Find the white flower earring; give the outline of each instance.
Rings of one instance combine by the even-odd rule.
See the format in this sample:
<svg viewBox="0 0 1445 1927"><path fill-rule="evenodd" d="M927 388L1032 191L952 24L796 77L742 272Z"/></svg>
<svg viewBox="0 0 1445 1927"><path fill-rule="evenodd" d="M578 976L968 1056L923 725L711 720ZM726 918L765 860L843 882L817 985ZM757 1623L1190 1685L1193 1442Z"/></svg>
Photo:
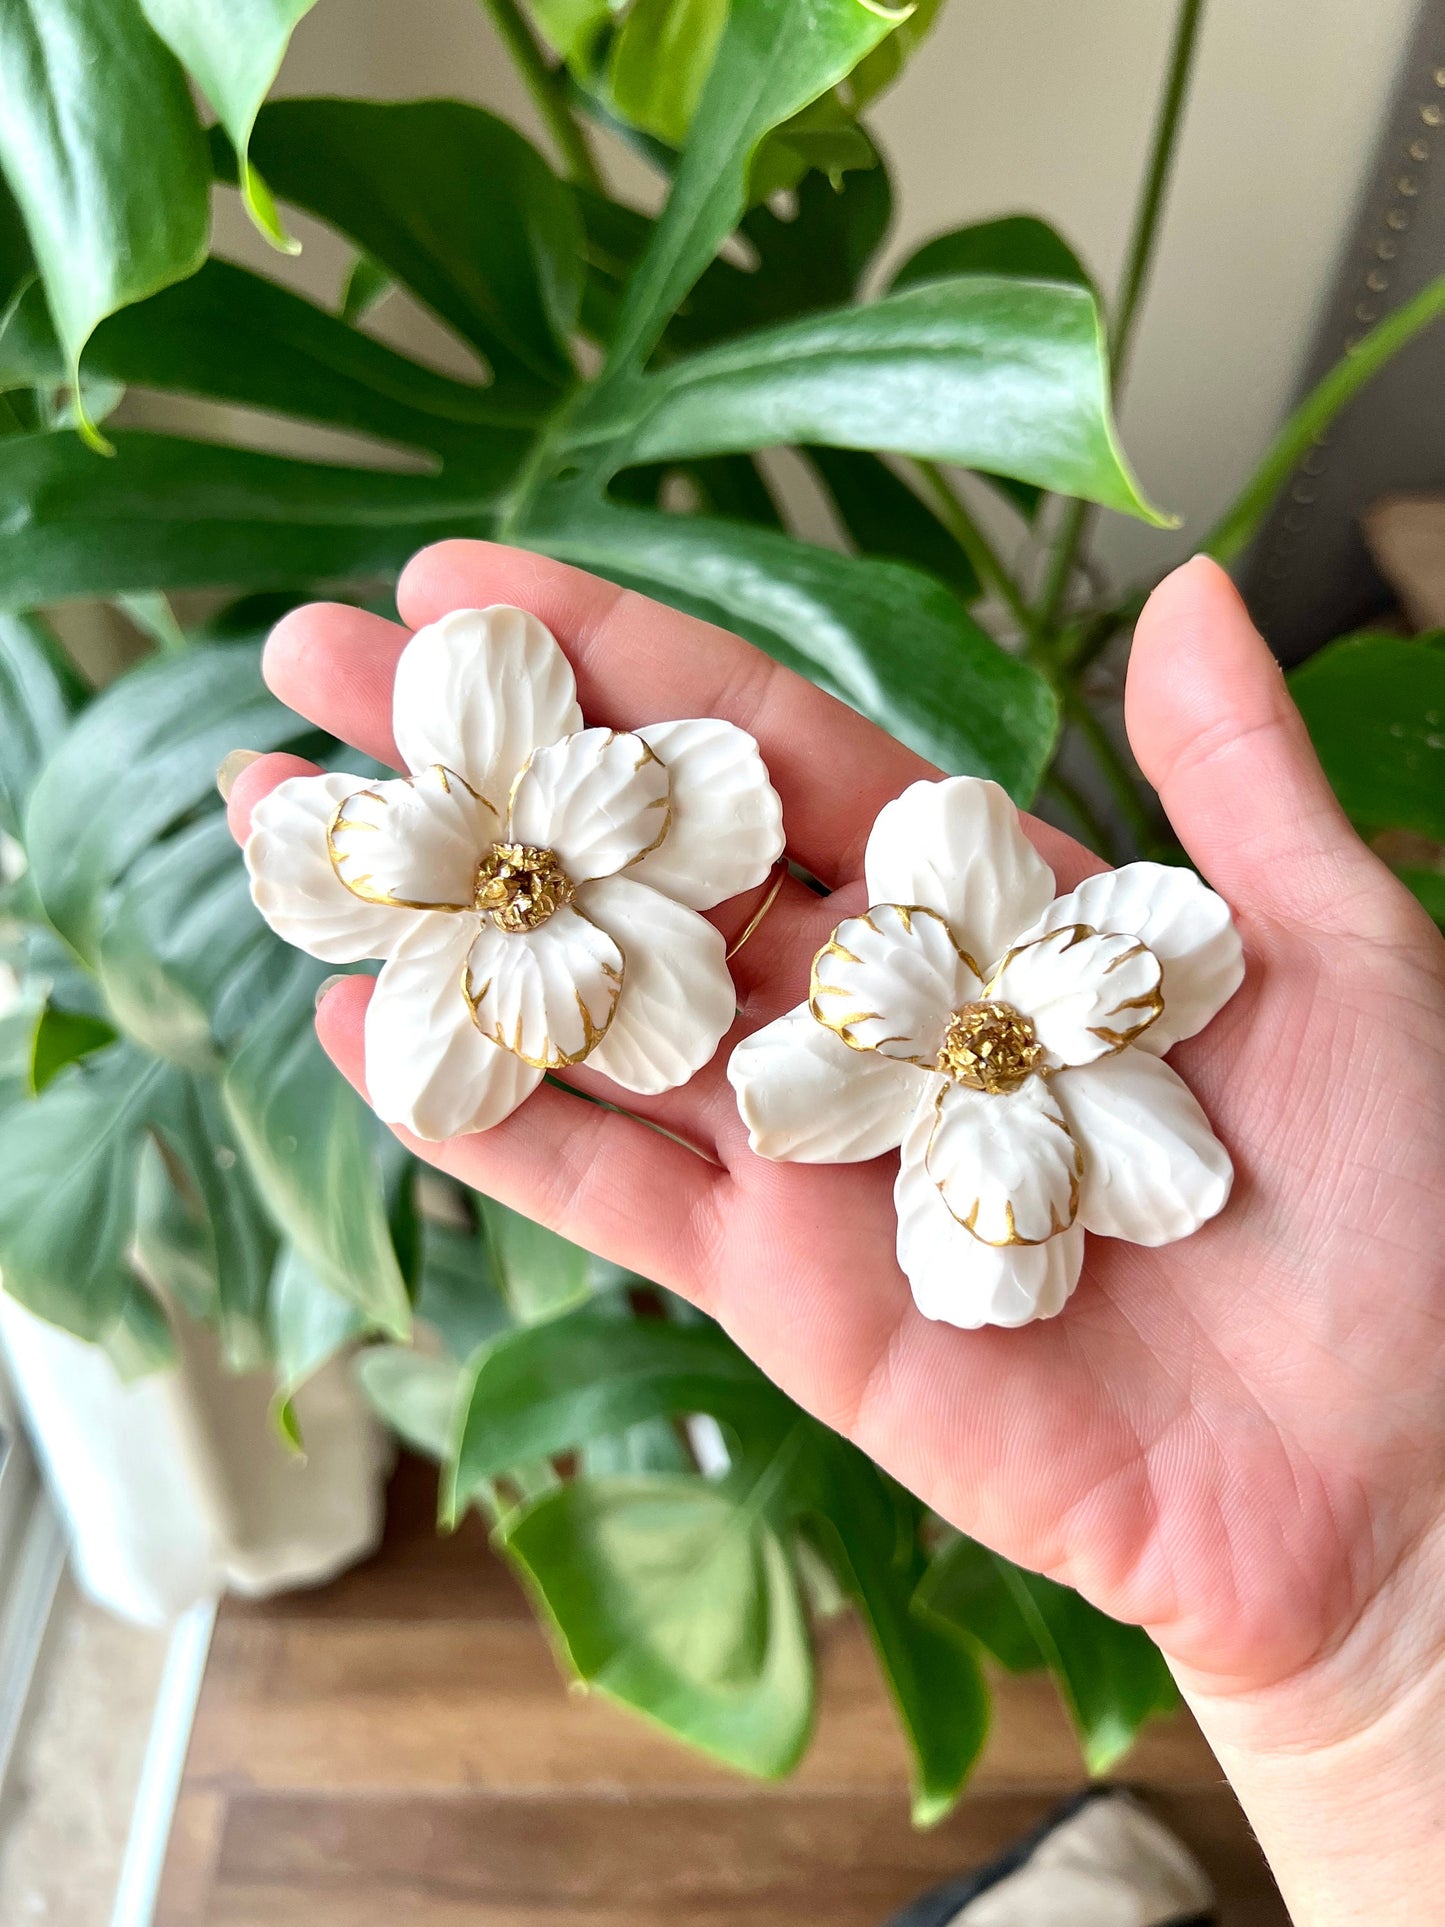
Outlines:
<svg viewBox="0 0 1445 1927"><path fill-rule="evenodd" d="M571 668L551 633L533 614L503 606L454 612L413 636L398 661L393 698L393 734L410 776L377 782L337 773L286 780L256 807L245 852L255 903L278 936L326 962L386 959L366 1015L367 1088L379 1116L429 1140L486 1129L509 1116L550 1070L586 1062L626 1090L651 1094L680 1085L713 1056L736 1011L722 935L699 913L764 881L783 847L781 808L753 738L727 722L700 719L653 724L632 733L583 727Z"/></svg>
<svg viewBox="0 0 1445 1927"><path fill-rule="evenodd" d="M1018 1325L1060 1312L1080 1277L1085 1230L1150 1246L1186 1237L1225 1206L1233 1168L1194 1097L1161 1056L1212 1018L1243 981L1242 948L1225 903L1189 871L1145 862L1101 874L1056 899L1053 875L1023 834L1014 805L994 783L959 778L916 784L879 812L866 849L869 911L843 921L815 958L808 1001L737 1046L728 1069L755 1152L772 1159L828 1163L867 1160L900 1146L897 1255L924 1315L967 1328Z"/></svg>

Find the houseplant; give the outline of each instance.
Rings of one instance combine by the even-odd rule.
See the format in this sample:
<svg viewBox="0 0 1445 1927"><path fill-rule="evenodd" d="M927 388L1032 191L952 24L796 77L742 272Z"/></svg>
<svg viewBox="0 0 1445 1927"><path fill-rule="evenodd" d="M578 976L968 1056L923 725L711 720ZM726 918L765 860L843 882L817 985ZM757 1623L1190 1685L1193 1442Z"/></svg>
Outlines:
<svg viewBox="0 0 1445 1927"><path fill-rule="evenodd" d="M889 180L862 116L928 27L931 8L894 13L853 0L639 0L632 5L488 2L550 128L558 169L498 119L457 102L262 101L304 3L249 0L218 17L194 0L0 0L0 356L4 745L0 751L7 927L22 998L7 1022L0 1135L0 1268L13 1295L139 1370L165 1366L174 1315L211 1322L236 1367L275 1366L278 1423L295 1431L289 1394L324 1358L356 1346L362 1384L401 1437L440 1460L446 1511L482 1504L581 1675L747 1770L785 1772L806 1742L814 1692L807 1612L850 1602L865 1620L912 1748L917 1816L946 1811L983 1743L987 1702L979 1658L1056 1674L1095 1768L1107 1765L1173 1689L1145 1637L943 1529L869 1462L778 1394L714 1328L662 1294L473 1195L420 1174L323 1061L310 1026L320 969L281 950L253 915L212 787L218 759L234 745L333 752L263 693L257 654L268 621L319 588L378 599L407 555L438 534L502 534L715 618L836 691L946 768L993 776L1024 802L1038 790L1108 855L1178 853L1091 699L1090 667L1130 622L1140 594L1090 595L1077 565L1093 504L1158 521L1117 447L1108 386L1131 341L1203 9L1184 0L1123 286L1105 314L1082 263L1045 223L1019 215L934 238L874 297L859 294L889 219ZM1414 730L1426 762L1439 649L1356 639L1310 675L1321 743L1336 741L1342 792L1368 827L1441 832L1427 766L1383 792L1329 721L1374 692L1382 730ZM388 450L387 467L327 465L118 424L124 390L173 392L351 431ZM306 209L349 240L355 263L331 311L207 252L210 198L231 183L283 253L289 208ZM1389 354L1445 305L1445 281L1381 324L1300 408L1206 546L1236 555L1301 452ZM81 595L120 602L154 638L153 654L96 696L81 687L40 612ZM476 379L447 377L382 343L366 316L387 291L425 306L476 354ZM755 455L778 444L800 449L848 536L849 554L798 540ZM608 195L588 128L620 129L668 184L656 219ZM975 511L980 487L1001 494L1043 557L1036 586L1007 567ZM1056 763L1067 723L1114 803L1104 816ZM210 617L182 633L167 597L214 590ZM187 72L218 119L203 132ZM1420 652L1386 677L1381 649Z"/></svg>

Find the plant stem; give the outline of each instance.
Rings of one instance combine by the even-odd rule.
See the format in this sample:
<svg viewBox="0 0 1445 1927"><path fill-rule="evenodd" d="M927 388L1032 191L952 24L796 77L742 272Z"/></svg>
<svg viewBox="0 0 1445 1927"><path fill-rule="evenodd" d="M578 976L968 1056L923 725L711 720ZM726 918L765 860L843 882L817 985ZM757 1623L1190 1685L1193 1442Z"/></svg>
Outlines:
<svg viewBox="0 0 1445 1927"><path fill-rule="evenodd" d="M1202 549L1226 566L1255 533L1275 496L1308 449L1350 399L1418 332L1445 313L1445 275L1441 275L1373 328L1347 355L1330 369L1291 414L1243 490L1203 542Z"/></svg>
<svg viewBox="0 0 1445 1927"><path fill-rule="evenodd" d="M1141 851L1147 853L1156 841L1157 829L1125 759L1102 723L1076 688L1071 685L1065 692L1065 711L1088 745Z"/></svg>
<svg viewBox="0 0 1445 1927"><path fill-rule="evenodd" d="M1139 305L1152 260L1202 21L1205 0L1181 0L1163 95L1158 111L1150 157L1137 209L1126 264L1110 330L1110 349L1115 382L1119 382L1131 348Z"/></svg>
<svg viewBox="0 0 1445 1927"><path fill-rule="evenodd" d="M482 0L499 36L518 69L563 158L569 177L577 184L602 193L605 185L581 125L571 109L563 72L551 64L542 45L516 0Z"/></svg>
<svg viewBox="0 0 1445 1927"><path fill-rule="evenodd" d="M915 466L924 482L938 517L963 551L982 584L996 592L1007 605L1026 637L1033 636L1033 618L1022 592L966 506L953 489L937 463L916 457Z"/></svg>
<svg viewBox="0 0 1445 1927"><path fill-rule="evenodd" d="M1109 335L1110 356L1116 393L1128 360L1142 296L1154 252L1204 10L1204 0L1181 0L1163 93L1157 113L1148 163L1135 213L1132 233ZM1047 633L1056 622L1092 512L1092 505L1078 499L1071 501L1060 523L1038 607L1038 627Z"/></svg>
<svg viewBox="0 0 1445 1927"><path fill-rule="evenodd" d="M1073 571L1076 556L1084 535L1091 505L1078 498L1069 501L1062 517L1051 551L1042 589L1033 620L1038 632L1045 634L1051 632L1057 621Z"/></svg>

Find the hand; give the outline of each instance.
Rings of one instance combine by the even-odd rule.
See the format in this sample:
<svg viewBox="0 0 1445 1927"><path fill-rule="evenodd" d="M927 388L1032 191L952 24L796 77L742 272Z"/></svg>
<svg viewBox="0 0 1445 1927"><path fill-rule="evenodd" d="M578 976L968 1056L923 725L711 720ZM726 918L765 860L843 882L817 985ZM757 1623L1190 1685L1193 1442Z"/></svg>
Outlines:
<svg viewBox="0 0 1445 1927"><path fill-rule="evenodd" d="M813 952L841 918L862 908L862 849L877 810L930 767L851 711L727 633L524 551L457 541L423 552L402 577L398 608L417 627L456 607L514 601L540 614L572 657L587 720L625 727L676 716L722 715L754 733L783 800L789 852L836 893L824 901L791 881L733 965L742 1014L714 1061L685 1088L612 1114L545 1086L505 1124L471 1138L410 1147L462 1180L699 1303L798 1402L845 1434L964 1531L1151 1630L1225 1755L1323 1754L1374 1731L1439 1658L1438 1578L1445 1565L1445 1236L1445 944L1414 900L1355 836L1330 792L1276 667L1221 570L1197 559L1157 590L1138 625L1126 696L1130 741L1187 852L1235 912L1249 964L1243 989L1206 1030L1171 1054L1236 1160L1236 1189L1223 1215L1186 1241L1154 1251L1091 1238L1081 1287L1060 1318L1013 1331L962 1332L923 1320L894 1261L893 1157L862 1166L773 1165L751 1154L724 1071L732 1044L800 1000ZM394 763L388 693L407 630L351 609L320 604L285 618L268 645L265 675L280 700L356 747ZM359 1089L368 978L334 987L317 1017L324 1046ZM238 836L261 794L306 766L271 755L245 769L230 798ZM1028 832L1066 890L1100 864L1059 832L1029 821ZM756 894L715 914L730 938L756 906ZM584 1066L568 1077L580 1090L619 1095Z"/></svg>

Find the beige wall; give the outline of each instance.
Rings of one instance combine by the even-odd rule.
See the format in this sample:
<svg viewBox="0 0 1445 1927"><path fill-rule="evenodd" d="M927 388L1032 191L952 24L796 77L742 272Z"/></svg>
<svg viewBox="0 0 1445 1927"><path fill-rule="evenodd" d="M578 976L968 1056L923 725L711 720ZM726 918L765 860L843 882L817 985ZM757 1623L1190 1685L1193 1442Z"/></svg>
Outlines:
<svg viewBox="0 0 1445 1927"><path fill-rule="evenodd" d="M1243 477L1289 399L1317 306L1352 215L1376 125L1414 16L1416 0L1211 0L1172 199L1123 414L1125 441L1152 495L1188 518L1179 538L1161 538L1112 516L1101 534L1102 551L1116 570L1148 568L1187 550ZM947 0L940 28L876 117L902 203L891 258L941 227L1026 207L1050 216L1075 243L1107 289L1118 272L1174 11L1168 0ZM297 32L281 89L395 95L462 94L537 126L474 0L322 0ZM305 267L329 292L338 257L319 247Z"/></svg>

